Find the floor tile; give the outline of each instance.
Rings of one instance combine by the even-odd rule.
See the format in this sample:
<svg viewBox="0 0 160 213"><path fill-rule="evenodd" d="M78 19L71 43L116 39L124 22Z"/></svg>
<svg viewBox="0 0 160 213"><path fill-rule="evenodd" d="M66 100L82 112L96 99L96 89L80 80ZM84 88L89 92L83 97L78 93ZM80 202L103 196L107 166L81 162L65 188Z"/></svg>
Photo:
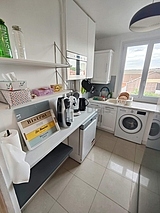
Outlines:
<svg viewBox="0 0 160 213"><path fill-rule="evenodd" d="M32 200L26 207L22 212L25 213L45 213L49 212L49 211L53 205L54 205L55 201L47 192L42 189L41 189Z"/></svg>
<svg viewBox="0 0 160 213"><path fill-rule="evenodd" d="M121 157L122 156L118 156L114 154L112 154L107 167L108 169L112 170L112 171L117 173L128 179L132 180L134 169L134 164L133 162Z"/></svg>
<svg viewBox="0 0 160 213"><path fill-rule="evenodd" d="M114 134L106 131L102 131L101 136L103 136L109 138L114 141L116 142L118 138L114 136Z"/></svg>
<svg viewBox="0 0 160 213"><path fill-rule="evenodd" d="M133 175L132 180L133 182L138 184L139 179L140 165L141 164L134 163Z"/></svg>
<svg viewBox="0 0 160 213"><path fill-rule="evenodd" d="M127 213L127 211L111 200L102 194L98 192L97 193L95 197L94 202L93 202L90 210L89 213Z"/></svg>
<svg viewBox="0 0 160 213"><path fill-rule="evenodd" d="M158 193L160 196L160 172L158 172L157 176L158 174Z"/></svg>
<svg viewBox="0 0 160 213"><path fill-rule="evenodd" d="M158 164L157 160L157 156L155 150L148 148L146 148L143 158L142 165L143 166L150 169L157 171L157 164Z"/></svg>
<svg viewBox="0 0 160 213"><path fill-rule="evenodd" d="M143 159L144 151L139 149L136 149L135 158L135 160L134 161L139 164L141 164Z"/></svg>
<svg viewBox="0 0 160 213"><path fill-rule="evenodd" d="M105 170L105 168L98 164L93 161L90 160L86 158L85 160L77 170L78 171L74 174L78 177L96 189L97 189L104 174Z"/></svg>
<svg viewBox="0 0 160 213"><path fill-rule="evenodd" d="M102 135L104 131L97 129L96 132L96 140Z"/></svg>
<svg viewBox="0 0 160 213"><path fill-rule="evenodd" d="M139 197L139 213L159 213L160 211L160 196L141 186L140 188Z"/></svg>
<svg viewBox="0 0 160 213"><path fill-rule="evenodd" d="M129 209L129 205L131 189L131 181L119 175L118 174L107 169L104 175L98 190L99 191L114 201L121 206L127 210Z"/></svg>
<svg viewBox="0 0 160 213"><path fill-rule="evenodd" d="M141 164L144 154L145 150L145 145L142 145L136 144L136 148L135 157L134 161L139 164Z"/></svg>
<svg viewBox="0 0 160 213"><path fill-rule="evenodd" d="M50 213L68 213L65 209L56 202L55 203L49 212Z"/></svg>
<svg viewBox="0 0 160 213"><path fill-rule="evenodd" d="M89 159L101 165L102 166L106 167L108 163L111 156L111 153L96 146L94 146L87 157Z"/></svg>
<svg viewBox="0 0 160 213"><path fill-rule="evenodd" d="M59 203L70 213L87 213L92 203L96 193L96 190L94 189L83 181L76 177L75 178L74 176L58 199L58 203Z"/></svg>
<svg viewBox="0 0 160 213"><path fill-rule="evenodd" d="M136 144L136 149L143 151L145 151L146 147L144 144Z"/></svg>
<svg viewBox="0 0 160 213"><path fill-rule="evenodd" d="M138 213L138 191L139 187L137 183L132 182L131 191L129 205L129 210L128 208L129 213Z"/></svg>
<svg viewBox="0 0 160 213"><path fill-rule="evenodd" d="M101 148L110 152L113 152L114 146L115 148L116 140L114 138L110 137L108 137L108 136L104 134L102 135L97 139L99 140L96 140L96 145L95 143L96 146Z"/></svg>
<svg viewBox="0 0 160 213"><path fill-rule="evenodd" d="M140 185L153 192L158 194L158 175L156 171L149 169L145 167L141 167L140 180Z"/></svg>
<svg viewBox="0 0 160 213"><path fill-rule="evenodd" d="M69 158L63 163L62 168L64 168L70 172L74 174L75 174L75 173L77 169L80 165L81 164L77 162L71 158Z"/></svg>
<svg viewBox="0 0 160 213"><path fill-rule="evenodd" d="M113 153L118 155L129 160L134 162L136 149L136 144L134 143L129 142L125 140L118 138L118 139L114 148Z"/></svg>
<svg viewBox="0 0 160 213"><path fill-rule="evenodd" d="M44 189L56 200L62 192L67 185L69 181L70 181L73 176L73 174L72 174L68 171L62 168L59 168L59 169L51 178L44 186Z"/></svg>
<svg viewBox="0 0 160 213"><path fill-rule="evenodd" d="M160 162L159 164L160 160L160 151L157 151L156 155L157 159L157 164L156 171L159 172L160 172Z"/></svg>

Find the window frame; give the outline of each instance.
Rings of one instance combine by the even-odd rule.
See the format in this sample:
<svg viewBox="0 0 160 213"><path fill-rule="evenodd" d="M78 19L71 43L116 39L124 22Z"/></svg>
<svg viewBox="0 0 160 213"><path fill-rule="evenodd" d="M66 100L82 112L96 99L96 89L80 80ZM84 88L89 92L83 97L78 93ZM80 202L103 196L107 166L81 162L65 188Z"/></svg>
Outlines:
<svg viewBox="0 0 160 213"><path fill-rule="evenodd" d="M137 95L132 95L134 99L134 101L138 101L150 103L157 103L158 99L158 97L149 97L143 96L144 91L148 74L148 72L152 55L154 44L159 43L160 43L160 38L156 37L155 38L149 39L143 39L132 41L122 42L121 54L120 61L121 59L120 67L120 71L118 77L117 90L117 94L119 94L120 93L122 84L124 71L126 58L127 52L127 48L129 47L141 45L148 45L146 55L144 62L144 67L143 65L142 72L141 81L139 89L139 94Z"/></svg>

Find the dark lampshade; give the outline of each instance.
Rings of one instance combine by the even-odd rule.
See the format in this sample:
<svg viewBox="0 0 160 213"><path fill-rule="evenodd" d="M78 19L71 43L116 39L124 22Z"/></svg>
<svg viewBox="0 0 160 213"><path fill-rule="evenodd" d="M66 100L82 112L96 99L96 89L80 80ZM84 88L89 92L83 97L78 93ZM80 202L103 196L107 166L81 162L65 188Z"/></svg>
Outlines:
<svg viewBox="0 0 160 213"><path fill-rule="evenodd" d="M150 4L144 7L137 12L133 17L130 22L129 28L131 31L138 32L145 32L153 30L160 28L160 2L156 2L151 4Z"/></svg>

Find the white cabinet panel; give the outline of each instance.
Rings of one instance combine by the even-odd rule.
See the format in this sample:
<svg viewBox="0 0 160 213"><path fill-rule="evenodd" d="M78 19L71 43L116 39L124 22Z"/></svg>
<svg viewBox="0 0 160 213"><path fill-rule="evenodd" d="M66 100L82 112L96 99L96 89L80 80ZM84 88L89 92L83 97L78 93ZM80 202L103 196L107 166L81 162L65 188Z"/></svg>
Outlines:
<svg viewBox="0 0 160 213"><path fill-rule="evenodd" d="M95 109L99 110L98 111L97 123L97 127L100 127L101 119L102 119L101 116L101 104L91 103L90 103L88 107Z"/></svg>
<svg viewBox="0 0 160 213"><path fill-rule="evenodd" d="M86 131L80 131L80 135L81 147L81 158L82 158L81 160L83 161L95 143L96 127L96 118L92 123L91 122L89 126L86 126L88 127L84 130Z"/></svg>
<svg viewBox="0 0 160 213"><path fill-rule="evenodd" d="M66 0L66 48L67 50L87 57L87 65L86 74L83 78L91 78L93 77L94 57L95 35L95 23L78 5L72 0ZM76 79L81 79L79 78L78 78Z"/></svg>
<svg viewBox="0 0 160 213"><path fill-rule="evenodd" d="M88 18L88 39L87 48L88 46L87 51L87 69L86 78L93 78L93 74L94 58L94 54L95 38L95 29L96 25L94 21L89 17Z"/></svg>
<svg viewBox="0 0 160 213"><path fill-rule="evenodd" d="M103 106L101 111L102 115L101 123L100 127L108 131L113 132L114 132L116 119L117 111L117 107L109 106Z"/></svg>
<svg viewBox="0 0 160 213"><path fill-rule="evenodd" d="M93 108L98 109L98 113L97 126L99 128L113 133L114 132L116 119L117 113L117 107L113 106L109 106L102 104L90 103L89 107Z"/></svg>
<svg viewBox="0 0 160 213"><path fill-rule="evenodd" d="M112 60L113 52L112 50L106 50L102 51L95 51L94 66L94 70L92 82L95 83L103 83L108 84L110 81L111 75L110 71L111 73L111 64Z"/></svg>
<svg viewBox="0 0 160 213"><path fill-rule="evenodd" d="M72 0L66 0L66 28L67 46L67 50L78 53L79 54L87 56L87 33L88 21L88 17L78 5Z"/></svg>

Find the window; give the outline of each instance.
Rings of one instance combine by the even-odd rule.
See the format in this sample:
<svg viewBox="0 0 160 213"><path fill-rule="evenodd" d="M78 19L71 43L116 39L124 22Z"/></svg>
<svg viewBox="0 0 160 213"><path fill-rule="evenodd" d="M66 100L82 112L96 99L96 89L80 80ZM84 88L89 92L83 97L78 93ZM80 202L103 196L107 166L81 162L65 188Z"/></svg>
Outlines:
<svg viewBox="0 0 160 213"><path fill-rule="evenodd" d="M143 43L126 44L124 45L124 49L122 61L122 68L123 74L121 86L121 92L122 92L126 91L130 93L130 95L134 97L134 100L139 100L148 102L157 103L157 101L160 96L160 40L158 41L151 41Z"/></svg>

